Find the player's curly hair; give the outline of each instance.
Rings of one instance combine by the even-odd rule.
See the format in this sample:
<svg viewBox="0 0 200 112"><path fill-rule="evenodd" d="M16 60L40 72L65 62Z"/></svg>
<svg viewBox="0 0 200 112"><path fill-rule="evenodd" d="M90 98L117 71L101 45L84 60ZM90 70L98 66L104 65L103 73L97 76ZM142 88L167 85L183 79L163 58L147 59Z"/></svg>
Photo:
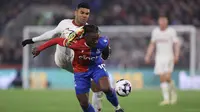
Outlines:
<svg viewBox="0 0 200 112"><path fill-rule="evenodd" d="M94 25L84 25L83 29L84 31L83 36L88 33L99 33L99 29L98 26Z"/></svg>

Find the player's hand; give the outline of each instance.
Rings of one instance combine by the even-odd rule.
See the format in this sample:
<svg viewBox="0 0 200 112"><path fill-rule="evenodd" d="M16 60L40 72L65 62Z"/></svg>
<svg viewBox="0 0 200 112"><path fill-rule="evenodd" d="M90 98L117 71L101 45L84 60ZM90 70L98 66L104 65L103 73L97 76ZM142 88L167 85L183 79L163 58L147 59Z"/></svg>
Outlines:
<svg viewBox="0 0 200 112"><path fill-rule="evenodd" d="M33 39L27 39L23 41L22 40L22 45L23 47L27 45L27 44L31 44L35 43L31 40Z"/></svg>
<svg viewBox="0 0 200 112"><path fill-rule="evenodd" d="M34 58L40 54L40 52L36 47L32 49L33 58Z"/></svg>
<svg viewBox="0 0 200 112"><path fill-rule="evenodd" d="M150 57L149 56L145 56L145 63L148 64L150 63Z"/></svg>
<svg viewBox="0 0 200 112"><path fill-rule="evenodd" d="M80 28L80 29L75 32L76 31L73 31L68 35L67 40L67 45L69 45L73 43L73 41L78 39L82 37L82 35L84 32L83 28Z"/></svg>
<svg viewBox="0 0 200 112"><path fill-rule="evenodd" d="M67 45L73 44L72 43L75 39L77 36L76 32L72 32L68 35L67 40Z"/></svg>
<svg viewBox="0 0 200 112"><path fill-rule="evenodd" d="M174 58L174 62L175 64L178 63L179 59L179 56L175 56Z"/></svg>

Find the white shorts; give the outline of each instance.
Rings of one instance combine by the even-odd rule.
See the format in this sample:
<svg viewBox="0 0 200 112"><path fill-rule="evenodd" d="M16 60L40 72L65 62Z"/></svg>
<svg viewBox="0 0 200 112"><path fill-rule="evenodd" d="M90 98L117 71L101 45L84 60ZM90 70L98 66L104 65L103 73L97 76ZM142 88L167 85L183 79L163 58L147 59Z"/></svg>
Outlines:
<svg viewBox="0 0 200 112"><path fill-rule="evenodd" d="M161 75L168 72L173 72L174 67L174 63L173 59L157 59L155 63L154 72L156 75Z"/></svg>
<svg viewBox="0 0 200 112"><path fill-rule="evenodd" d="M73 73L72 61L74 57L74 53L73 50L66 48L65 52L57 51L56 49L55 56L55 62L57 66L66 70L72 73Z"/></svg>

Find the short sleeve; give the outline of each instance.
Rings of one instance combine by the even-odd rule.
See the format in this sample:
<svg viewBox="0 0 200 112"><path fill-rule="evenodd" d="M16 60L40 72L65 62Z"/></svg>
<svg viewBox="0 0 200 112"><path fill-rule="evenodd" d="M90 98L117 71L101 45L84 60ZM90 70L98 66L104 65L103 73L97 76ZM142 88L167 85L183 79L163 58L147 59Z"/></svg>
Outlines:
<svg viewBox="0 0 200 112"><path fill-rule="evenodd" d="M106 48L109 44L109 40L108 37L100 37L98 41L97 47L101 49L102 49Z"/></svg>
<svg viewBox="0 0 200 112"><path fill-rule="evenodd" d="M151 42L155 42L156 40L156 33L155 35L156 31L155 29L154 29L151 34Z"/></svg>
<svg viewBox="0 0 200 112"><path fill-rule="evenodd" d="M179 38L178 38L176 30L172 29L172 39L174 43L178 43L179 42Z"/></svg>

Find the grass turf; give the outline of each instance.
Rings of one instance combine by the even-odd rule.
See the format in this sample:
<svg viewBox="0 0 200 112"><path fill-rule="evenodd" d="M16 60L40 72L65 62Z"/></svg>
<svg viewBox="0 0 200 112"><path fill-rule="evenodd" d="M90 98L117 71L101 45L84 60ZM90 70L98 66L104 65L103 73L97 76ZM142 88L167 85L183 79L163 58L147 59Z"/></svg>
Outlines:
<svg viewBox="0 0 200 112"><path fill-rule="evenodd" d="M82 112L74 93L74 91L66 90L1 90L0 93L0 112ZM179 101L177 105L162 106L162 107L157 104L161 101L161 94L159 90L136 90L138 91L134 91L127 97L119 97L119 102L120 100L121 105L125 110L125 112L200 112L200 91L179 91L178 93L179 97ZM113 108L109 102L104 98L103 108L103 112L114 112Z"/></svg>

